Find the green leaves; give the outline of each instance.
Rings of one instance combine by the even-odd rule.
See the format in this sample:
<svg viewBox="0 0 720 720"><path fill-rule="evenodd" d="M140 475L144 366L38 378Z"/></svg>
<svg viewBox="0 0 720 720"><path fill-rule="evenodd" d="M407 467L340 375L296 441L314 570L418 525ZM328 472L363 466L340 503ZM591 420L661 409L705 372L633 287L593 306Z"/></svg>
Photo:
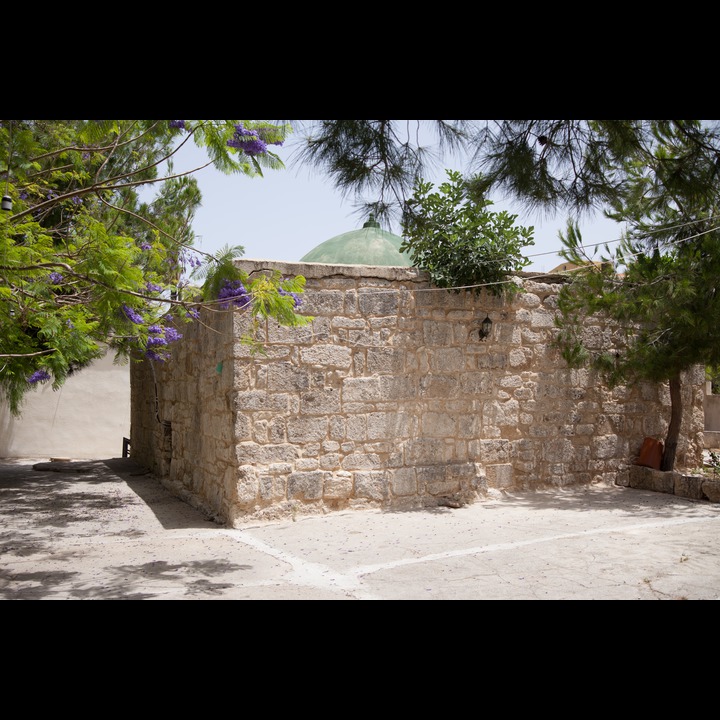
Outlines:
<svg viewBox="0 0 720 720"><path fill-rule="evenodd" d="M522 253L522 249L533 244L533 227L515 226L516 216L504 211L497 214L487 209L494 204L478 193L479 181L467 182L458 171L447 170L448 181L441 184L435 193L433 184L420 180L416 183L414 195L406 203L402 226L405 239L400 249L409 253L415 265L429 273L435 286L456 289L469 289L479 293L483 288L494 295L513 294L518 290L509 277L530 263Z"/></svg>
<svg viewBox="0 0 720 720"><path fill-rule="evenodd" d="M14 414L19 414L23 396L43 381L59 387L70 374L104 353L108 344L122 358L141 350L147 358L167 359L169 343L182 337L177 328L197 314L198 290L188 287L187 270L202 264L193 248L192 219L202 199L194 177L158 177L160 167L173 174L172 155L180 142L190 141L208 149L209 158L224 172L257 175L265 168L282 168L281 160L267 148L282 143L291 128L266 121L70 120L0 120L0 167L7 172L7 192L13 200L12 212L0 212L0 387ZM274 278L248 280L249 308L257 317L276 318L285 325L310 322L294 312L303 282ZM222 258L211 258L204 291L206 302L217 302L226 282L240 277L232 263L244 250L236 247ZM147 184L157 192L142 203L137 189ZM237 143L238 126L249 133L250 144Z"/></svg>
<svg viewBox="0 0 720 720"><path fill-rule="evenodd" d="M615 253L606 247L598 262L585 253L577 226L570 221L565 236L561 236L564 258L582 267L572 275L573 282L562 288L559 299L563 330L556 339L569 365L587 363L601 371L612 384L642 379L664 383L697 364L713 367L720 361L720 296L717 291L717 279L720 275L720 233L716 219L720 205L715 178L716 153L709 153L714 137L694 121L657 121L652 130L653 145L646 145L621 166L624 181L613 200L613 211L605 215L625 224L627 228ZM611 323L622 344L610 361L605 348L583 349L583 328L596 313ZM699 138L708 141L702 152Z"/></svg>
<svg viewBox="0 0 720 720"><path fill-rule="evenodd" d="M255 320L251 332L241 340L250 345L255 344L255 332L258 328L258 321L273 319L283 326L292 327L306 325L314 319L297 312L302 303L301 296L305 288L305 279L302 275L294 278L283 278L277 268L255 273L252 277L235 265L234 260L242 255L242 248L226 246L215 254L214 261L196 270L193 275L199 278L205 278L202 288L202 296L204 301L218 308L249 312Z"/></svg>

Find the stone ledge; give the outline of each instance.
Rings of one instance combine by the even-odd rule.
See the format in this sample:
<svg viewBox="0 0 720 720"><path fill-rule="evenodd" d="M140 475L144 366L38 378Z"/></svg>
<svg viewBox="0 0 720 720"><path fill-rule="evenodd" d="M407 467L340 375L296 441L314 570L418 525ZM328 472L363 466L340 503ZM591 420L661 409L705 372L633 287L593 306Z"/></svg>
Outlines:
<svg viewBox="0 0 720 720"><path fill-rule="evenodd" d="M720 502L720 479L714 479L699 475L687 475L674 471L662 471L642 466L632 465L628 470L621 484L628 487L666 493L690 499L714 502Z"/></svg>

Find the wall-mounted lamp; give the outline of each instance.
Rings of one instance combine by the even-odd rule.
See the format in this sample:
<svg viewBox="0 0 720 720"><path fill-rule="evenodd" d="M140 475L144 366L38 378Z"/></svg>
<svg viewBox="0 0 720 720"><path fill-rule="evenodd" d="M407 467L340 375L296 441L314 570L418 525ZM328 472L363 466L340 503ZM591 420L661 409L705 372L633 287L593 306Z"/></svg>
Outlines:
<svg viewBox="0 0 720 720"><path fill-rule="evenodd" d="M8 195L3 195L1 203L1 209L5 211L12 211L12 198Z"/></svg>
<svg viewBox="0 0 720 720"><path fill-rule="evenodd" d="M492 322L488 315L482 322L479 331L479 339L482 341L490 335L492 328Z"/></svg>

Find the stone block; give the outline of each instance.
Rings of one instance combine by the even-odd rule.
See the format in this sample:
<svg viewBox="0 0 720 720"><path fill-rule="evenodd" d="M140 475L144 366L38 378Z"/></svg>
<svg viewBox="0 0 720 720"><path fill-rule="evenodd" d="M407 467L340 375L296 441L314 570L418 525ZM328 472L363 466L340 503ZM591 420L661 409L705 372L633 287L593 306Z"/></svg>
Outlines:
<svg viewBox="0 0 720 720"><path fill-rule="evenodd" d="M720 431L705 430L703 434L704 436L704 447L707 449L720 449Z"/></svg>
<svg viewBox="0 0 720 720"><path fill-rule="evenodd" d="M412 468L399 468L392 474L390 486L394 496L405 496L416 495L418 490L416 469Z"/></svg>
<svg viewBox="0 0 720 720"><path fill-rule="evenodd" d="M350 348L340 346L328 345L317 345L303 350L301 350L301 359L303 363L328 367L349 368L351 364L351 352Z"/></svg>
<svg viewBox="0 0 720 720"><path fill-rule="evenodd" d="M325 473L319 471L314 472L296 472L291 474L288 479L288 490L287 488L288 499L301 499L306 501L319 500L323 497L323 489Z"/></svg>
<svg viewBox="0 0 720 720"><path fill-rule="evenodd" d="M510 463L505 464L485 465L485 471L486 481L489 488L497 489L510 488L513 484L513 469Z"/></svg>
<svg viewBox="0 0 720 720"><path fill-rule="evenodd" d="M630 465L628 472L629 487L637 489L641 489L674 494L674 473L657 470L643 466L635 465Z"/></svg>
<svg viewBox="0 0 720 720"><path fill-rule="evenodd" d="M353 491L353 479L350 473L339 472L331 474L325 476L323 490L323 498L330 500L339 500L351 498Z"/></svg>
<svg viewBox="0 0 720 720"><path fill-rule="evenodd" d="M698 500L703 498L702 486L704 478L702 476L684 475L677 473L672 473L675 477L674 486L674 494L678 496Z"/></svg>
<svg viewBox="0 0 720 720"><path fill-rule="evenodd" d="M385 472L358 472L354 474L355 492L355 496L359 498L364 498L377 501L385 501L389 496L389 486L388 479Z"/></svg>
<svg viewBox="0 0 720 720"><path fill-rule="evenodd" d="M460 491L460 484L458 480L446 478L440 481L431 482L426 484L427 493L433 496L452 496L457 495Z"/></svg>
<svg viewBox="0 0 720 720"><path fill-rule="evenodd" d="M258 495L259 489L257 473L253 466L246 465L242 465L238 468L237 475L237 501L242 505L247 505L255 502Z"/></svg>
<svg viewBox="0 0 720 720"><path fill-rule="evenodd" d="M396 316L399 301L398 292L394 290L381 291L381 292L371 290L367 291L360 291L358 295L359 308L360 312L363 316Z"/></svg>
<svg viewBox="0 0 720 720"><path fill-rule="evenodd" d="M705 478L702 484L702 492L704 497L711 502L717 503L720 502L720 480L711 479Z"/></svg>

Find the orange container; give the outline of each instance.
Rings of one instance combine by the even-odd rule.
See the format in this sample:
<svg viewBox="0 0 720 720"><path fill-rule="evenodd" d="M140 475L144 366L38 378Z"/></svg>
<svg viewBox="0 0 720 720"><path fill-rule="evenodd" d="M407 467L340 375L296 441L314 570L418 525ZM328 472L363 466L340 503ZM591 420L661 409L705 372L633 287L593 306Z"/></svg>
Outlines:
<svg viewBox="0 0 720 720"><path fill-rule="evenodd" d="M648 467L657 470L661 469L664 449L662 442L650 437L646 437L643 441L639 456L635 464Z"/></svg>

